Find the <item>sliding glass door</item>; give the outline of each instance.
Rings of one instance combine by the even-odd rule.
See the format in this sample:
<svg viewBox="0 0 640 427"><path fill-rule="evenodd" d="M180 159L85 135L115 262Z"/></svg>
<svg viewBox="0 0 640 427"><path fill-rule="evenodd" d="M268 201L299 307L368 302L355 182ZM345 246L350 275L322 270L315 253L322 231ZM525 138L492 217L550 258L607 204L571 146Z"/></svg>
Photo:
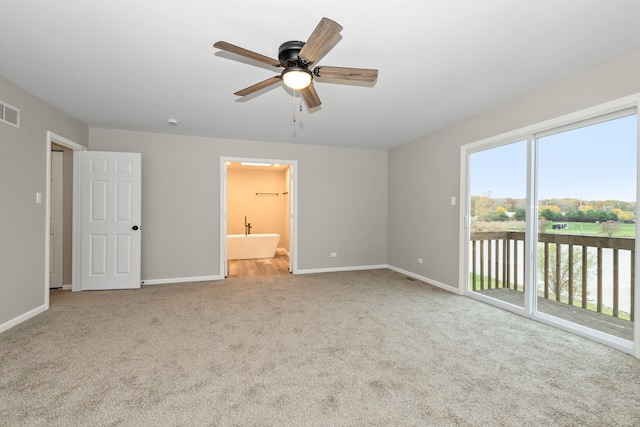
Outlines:
<svg viewBox="0 0 640 427"><path fill-rule="evenodd" d="M637 108L633 107L584 119L564 120L558 125L520 133L463 147L463 169L466 178L463 193L467 203L463 222L466 247L460 254L468 270L460 277L465 283L465 293L476 298L564 328L623 349L633 350L636 276L636 226L638 119Z"/></svg>
<svg viewBox="0 0 640 427"><path fill-rule="evenodd" d="M537 308L539 312L628 340L633 340L633 320L632 311L635 241L637 116L623 113L606 116L537 135L538 171L537 175L538 225L537 264Z"/></svg>
<svg viewBox="0 0 640 427"><path fill-rule="evenodd" d="M520 141L472 153L469 160L470 182L470 194L469 277L468 290L519 307L524 307L525 235L527 148L527 141Z"/></svg>

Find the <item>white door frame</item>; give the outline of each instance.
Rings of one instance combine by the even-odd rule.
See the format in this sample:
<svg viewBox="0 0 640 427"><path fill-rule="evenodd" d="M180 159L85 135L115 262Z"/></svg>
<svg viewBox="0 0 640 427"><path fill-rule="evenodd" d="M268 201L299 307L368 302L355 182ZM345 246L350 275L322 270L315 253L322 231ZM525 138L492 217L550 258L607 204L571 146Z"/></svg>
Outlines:
<svg viewBox="0 0 640 427"><path fill-rule="evenodd" d="M297 214L298 210L297 205L297 178L298 174L297 167L297 161L293 160L287 160L256 158L222 157L220 159L220 264L220 277L224 279L227 275L227 209L227 162L241 162L268 163L284 165L288 165L290 173L289 204L289 216L290 221L289 226L289 242L290 272L294 274L298 273L298 238L297 227L298 221Z"/></svg>
<svg viewBox="0 0 640 427"><path fill-rule="evenodd" d="M50 220L51 212L50 208L51 200L51 149L53 143L62 147L73 151L73 178L72 211L72 239L73 243L72 248L72 290L78 290L79 284L77 281L76 270L78 263L76 262L78 246L76 240L78 228L77 221L77 203L79 200L78 164L79 160L79 152L88 148L47 130L46 149L46 177L45 204L46 208L45 221L45 284L44 288L45 296L45 308L49 309L49 301L50 285L49 281L50 259Z"/></svg>

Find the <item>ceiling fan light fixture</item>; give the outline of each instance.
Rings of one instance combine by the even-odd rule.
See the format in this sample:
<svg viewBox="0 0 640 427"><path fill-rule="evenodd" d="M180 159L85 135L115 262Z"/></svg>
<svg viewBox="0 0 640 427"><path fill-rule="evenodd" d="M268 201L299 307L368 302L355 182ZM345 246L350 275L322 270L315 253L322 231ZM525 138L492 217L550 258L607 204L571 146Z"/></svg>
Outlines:
<svg viewBox="0 0 640 427"><path fill-rule="evenodd" d="M291 67L286 69L282 73L282 77L284 84L290 88L295 90L299 90L303 89L307 87L311 84L312 80L312 73L308 70L304 68L298 67Z"/></svg>

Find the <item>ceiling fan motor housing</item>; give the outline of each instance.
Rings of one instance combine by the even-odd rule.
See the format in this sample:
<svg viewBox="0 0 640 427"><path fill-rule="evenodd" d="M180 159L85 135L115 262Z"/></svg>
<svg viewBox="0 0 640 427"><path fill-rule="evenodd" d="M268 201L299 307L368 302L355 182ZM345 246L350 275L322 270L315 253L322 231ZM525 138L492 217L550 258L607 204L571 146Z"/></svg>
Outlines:
<svg viewBox="0 0 640 427"><path fill-rule="evenodd" d="M278 58L283 67L287 68L292 66L296 66L300 67L307 68L308 64L301 60L298 55L300 51L306 43L302 41L289 41L284 43L279 47L278 54Z"/></svg>

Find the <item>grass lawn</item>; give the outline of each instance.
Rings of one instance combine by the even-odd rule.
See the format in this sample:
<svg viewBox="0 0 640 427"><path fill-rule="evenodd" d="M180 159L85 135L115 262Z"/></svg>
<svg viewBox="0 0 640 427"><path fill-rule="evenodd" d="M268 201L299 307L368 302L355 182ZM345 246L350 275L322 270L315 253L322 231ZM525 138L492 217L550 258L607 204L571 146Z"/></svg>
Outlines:
<svg viewBox="0 0 640 427"><path fill-rule="evenodd" d="M553 233L596 236L605 237L607 234L600 232L600 224L584 222L565 222L569 225L567 229L553 229L552 226L555 223L550 221L544 233ZM472 223L471 230L473 232L508 231L525 231L525 223L521 221L476 221ZM619 228L611 237L618 237L635 238L636 233L635 228L635 224L628 224L620 223ZM566 223L564 222L556 222L559 223Z"/></svg>
<svg viewBox="0 0 640 427"><path fill-rule="evenodd" d="M563 229L553 229L552 226L553 222L550 222L544 233L574 234L585 235L593 235L606 236L606 234L600 231L600 224L584 222L567 222L569 228ZM636 233L635 228L635 224L628 224L620 223L619 228L613 235L612 237L624 237L635 238Z"/></svg>

